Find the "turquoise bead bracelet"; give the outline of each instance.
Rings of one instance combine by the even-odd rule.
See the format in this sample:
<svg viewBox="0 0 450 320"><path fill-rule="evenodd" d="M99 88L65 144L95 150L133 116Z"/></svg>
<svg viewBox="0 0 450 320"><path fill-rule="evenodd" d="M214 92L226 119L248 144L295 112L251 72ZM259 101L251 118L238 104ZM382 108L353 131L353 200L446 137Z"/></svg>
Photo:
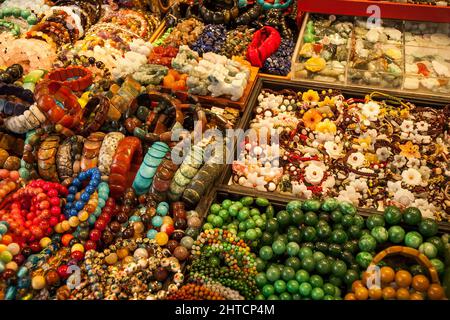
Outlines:
<svg viewBox="0 0 450 320"><path fill-rule="evenodd" d="M153 178L156 172L158 167L166 155L170 150L169 146L163 142L155 142L149 149L139 169L133 182L132 186L138 196L147 193L151 186L153 182Z"/></svg>

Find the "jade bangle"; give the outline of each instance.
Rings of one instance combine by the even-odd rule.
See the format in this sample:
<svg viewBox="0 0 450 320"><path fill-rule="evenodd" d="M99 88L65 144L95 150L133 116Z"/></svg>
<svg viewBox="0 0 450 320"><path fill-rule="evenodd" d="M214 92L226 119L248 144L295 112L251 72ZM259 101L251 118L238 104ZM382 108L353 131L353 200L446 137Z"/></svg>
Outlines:
<svg viewBox="0 0 450 320"><path fill-rule="evenodd" d="M141 195L147 193L151 186L153 182L153 178L156 173L158 167L161 163L166 155L170 151L170 147L166 144L162 142L155 142L148 150L143 162L140 167L133 182L132 188L135 190L137 195Z"/></svg>

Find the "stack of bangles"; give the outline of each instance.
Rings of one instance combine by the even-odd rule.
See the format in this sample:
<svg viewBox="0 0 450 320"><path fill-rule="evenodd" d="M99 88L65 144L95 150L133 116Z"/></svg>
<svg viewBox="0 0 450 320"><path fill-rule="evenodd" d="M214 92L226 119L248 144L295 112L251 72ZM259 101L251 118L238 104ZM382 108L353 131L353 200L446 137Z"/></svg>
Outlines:
<svg viewBox="0 0 450 320"><path fill-rule="evenodd" d="M155 142L147 152L133 182L133 188L136 192L137 195L141 195L147 193L151 186L153 182L153 178L156 173L158 168L163 160L170 151L170 149L168 145L162 142Z"/></svg>
<svg viewBox="0 0 450 320"><path fill-rule="evenodd" d="M82 110L77 98L73 93L71 89L63 85L61 82L49 80L44 80L37 84L35 91L35 97L37 106L47 117L53 124L62 126L61 132L64 134L64 128L69 129L74 128L81 122ZM73 133L68 129L67 135L72 135Z"/></svg>
<svg viewBox="0 0 450 320"><path fill-rule="evenodd" d="M101 95L96 95L91 97L88 102L83 109L82 116L82 122L80 132L80 134L84 136L99 130L107 118L110 106L109 100Z"/></svg>
<svg viewBox="0 0 450 320"><path fill-rule="evenodd" d="M125 190L131 186L143 159L143 154L141 142L137 137L126 137L119 142L117 149L112 161L109 178L109 182L111 195L114 199L118 199L124 194Z"/></svg>
<svg viewBox="0 0 450 320"><path fill-rule="evenodd" d="M27 89L12 84L0 83L0 96L5 96L5 99L0 98L0 113L9 117L5 119L3 124L5 128L14 133L22 134L43 124L46 120L45 116L34 104L33 92ZM25 103L9 101L9 97L14 97L19 99Z"/></svg>

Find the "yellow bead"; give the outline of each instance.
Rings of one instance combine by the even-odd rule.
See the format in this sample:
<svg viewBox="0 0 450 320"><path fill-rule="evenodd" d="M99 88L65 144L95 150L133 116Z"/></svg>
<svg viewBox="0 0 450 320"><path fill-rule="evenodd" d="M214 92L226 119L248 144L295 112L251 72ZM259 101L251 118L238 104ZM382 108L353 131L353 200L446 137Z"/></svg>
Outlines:
<svg viewBox="0 0 450 320"><path fill-rule="evenodd" d="M46 237L42 238L39 242L39 243L41 247L42 248L46 248L49 244L50 246L51 240L49 237Z"/></svg>
<svg viewBox="0 0 450 320"><path fill-rule="evenodd" d="M7 250L8 249L7 245L4 244L0 244L0 253Z"/></svg>
<svg viewBox="0 0 450 320"><path fill-rule="evenodd" d="M166 244L168 244L167 243L169 239L168 235L164 232L159 232L155 235L155 239L158 245L162 246Z"/></svg>
<svg viewBox="0 0 450 320"><path fill-rule="evenodd" d="M41 290L42 289L46 286L46 282L44 277L39 275L40 276L34 276L32 279L32 285L33 289L37 290Z"/></svg>
<svg viewBox="0 0 450 320"><path fill-rule="evenodd" d="M105 257L105 260L107 264L112 265L116 263L118 259L118 257L116 253L113 253L109 254L109 255Z"/></svg>
<svg viewBox="0 0 450 320"><path fill-rule="evenodd" d="M117 254L118 258L122 260L123 259L129 255L129 252L127 248L123 248L118 250L117 249Z"/></svg>
<svg viewBox="0 0 450 320"><path fill-rule="evenodd" d="M11 270L16 271L18 270L18 266L16 262L12 261L9 262L5 265L6 269L10 269Z"/></svg>
<svg viewBox="0 0 450 320"><path fill-rule="evenodd" d="M164 216L162 222L163 220L163 224L166 224L173 225L173 223L174 223L172 218L168 216Z"/></svg>
<svg viewBox="0 0 450 320"><path fill-rule="evenodd" d="M83 245L79 243L75 244L71 247L71 252L77 251L84 252L85 250Z"/></svg>
<svg viewBox="0 0 450 320"><path fill-rule="evenodd" d="M78 226L80 222L78 218L79 217L73 216L71 217L70 217L68 221L71 227L76 227Z"/></svg>
<svg viewBox="0 0 450 320"><path fill-rule="evenodd" d="M62 227L62 225L63 224L59 223L55 226L55 229L54 227L55 232L59 233L63 233L64 231Z"/></svg>
<svg viewBox="0 0 450 320"><path fill-rule="evenodd" d="M66 220L61 223L62 227L63 230L66 231L70 230L71 227L70 226L69 222Z"/></svg>
<svg viewBox="0 0 450 320"><path fill-rule="evenodd" d="M89 215L90 214L86 211L84 210L78 213L78 219L83 222L84 221L86 221L88 219Z"/></svg>

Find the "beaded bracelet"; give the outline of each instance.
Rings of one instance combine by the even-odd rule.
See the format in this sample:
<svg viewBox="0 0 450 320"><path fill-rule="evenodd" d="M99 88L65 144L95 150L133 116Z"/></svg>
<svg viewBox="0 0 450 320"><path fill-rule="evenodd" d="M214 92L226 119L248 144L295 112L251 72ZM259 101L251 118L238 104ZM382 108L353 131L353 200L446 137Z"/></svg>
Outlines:
<svg viewBox="0 0 450 320"><path fill-rule="evenodd" d="M191 181L186 187L183 193L182 198L183 201L191 206L195 206L206 193L219 175L221 171L221 165L212 162L204 164L202 167L196 174Z"/></svg>
<svg viewBox="0 0 450 320"><path fill-rule="evenodd" d="M132 184L134 190L135 190L137 195L141 195L146 193L149 189L153 182L153 178L156 172L159 165L160 165L164 158L170 150L169 146L162 142L155 142L148 150Z"/></svg>
<svg viewBox="0 0 450 320"><path fill-rule="evenodd" d="M52 10L61 10L65 12L70 16L71 16L74 22L75 26L78 31L79 36L80 38L83 37L84 33L84 29L82 24L81 19L79 15L75 13L75 8L71 7L63 6L54 6L53 5Z"/></svg>
<svg viewBox="0 0 450 320"><path fill-rule="evenodd" d="M197 240L192 247L192 253L193 261L190 270L190 274L193 278L204 277L209 277L217 281L226 286L238 291L247 299L251 299L259 293L254 278L257 272L255 259L250 250L243 240L239 239L236 235L226 230L218 229L209 229L200 234ZM209 265L209 256L219 256L224 266L213 266Z"/></svg>
<svg viewBox="0 0 450 320"><path fill-rule="evenodd" d="M43 80L36 86L35 93L35 100L36 98L38 108L47 116L52 123L57 124L69 129L78 125L81 118L81 108L76 97L68 87L63 86L60 82L48 80ZM63 108L58 104L61 104L65 107Z"/></svg>
<svg viewBox="0 0 450 320"><path fill-rule="evenodd" d="M171 181L174 175L178 168L178 165L174 164L170 158L170 154L168 154L158 167L154 176L153 179L152 185L149 191L149 196L153 198L157 202L165 201L167 197L167 193L169 189Z"/></svg>
<svg viewBox="0 0 450 320"><path fill-rule="evenodd" d="M213 1L205 0L201 0L199 3L199 11L204 21L208 23L212 23L216 24L227 23L237 18L239 14L239 9L236 0L232 1L233 6L229 9L215 10L208 8L211 4L215 4Z"/></svg>
<svg viewBox="0 0 450 320"><path fill-rule="evenodd" d="M101 146L104 138L105 138L106 134L102 132L95 132L90 134L84 143L81 160L80 167L82 171L85 171L92 168L97 167L98 162L98 158Z"/></svg>
<svg viewBox="0 0 450 320"><path fill-rule="evenodd" d="M178 201L183 193L186 187L191 181L194 176L195 176L202 165L203 161L203 153L204 151L202 147L195 145L190 152L186 157L180 167L176 172L170 184L170 188L168 194L169 199L172 201Z"/></svg>
<svg viewBox="0 0 450 320"><path fill-rule="evenodd" d="M16 97L29 104L34 104L33 92L16 85L0 83L0 96L12 96ZM13 116L11 115L17 116L23 114L28 108L27 106L21 103L17 103L9 101L4 99L0 99L0 112L8 116Z"/></svg>
<svg viewBox="0 0 450 320"><path fill-rule="evenodd" d="M67 202L64 208L64 214L68 220L71 217L78 216L78 213L83 209L93 193L97 190L101 181L101 176L100 171L96 168L92 168L86 171L82 171L72 182L68 189L69 194L67 197ZM83 182L88 179L90 180L87 186L80 196L78 200L75 201L76 197L76 193L81 189Z"/></svg>
<svg viewBox="0 0 450 320"><path fill-rule="evenodd" d="M81 170L80 166L81 156L85 139L85 138L79 135L77 135L66 139L60 146L58 150L57 155L56 161L58 176L65 186L68 182L66 180L71 178L78 174Z"/></svg>
<svg viewBox="0 0 450 320"><path fill-rule="evenodd" d="M116 199L121 197L127 188L131 186L133 181L142 162L142 146L140 140L134 137L127 137L120 141L112 162L109 179L111 194L112 197Z"/></svg>
<svg viewBox="0 0 450 320"><path fill-rule="evenodd" d="M85 106L82 113L82 121L80 133L83 135L87 135L100 129L103 124L106 120L109 110L110 104L108 99L101 95L94 95L88 102Z"/></svg>
<svg viewBox="0 0 450 320"><path fill-rule="evenodd" d="M92 84L93 80L93 76L91 71L85 67L79 66L68 66L70 67L57 69L49 73L45 77L45 79L49 79L55 81L61 82L63 86L69 87L72 91L83 91Z"/></svg>
<svg viewBox="0 0 450 320"><path fill-rule="evenodd" d="M12 83L16 81L22 77L23 73L23 67L19 64L13 64L5 70L0 70L0 82L8 83Z"/></svg>
<svg viewBox="0 0 450 320"><path fill-rule="evenodd" d="M33 105L21 115L7 118L4 122L5 128L14 133L22 134L39 127L46 122L46 118L44 114L37 108L36 104Z"/></svg>
<svg viewBox="0 0 450 320"><path fill-rule="evenodd" d="M39 174L43 179L56 182L59 181L56 166L56 159L57 151L59 146L60 140L59 136L51 135L44 140L41 145L37 154L37 157Z"/></svg>

